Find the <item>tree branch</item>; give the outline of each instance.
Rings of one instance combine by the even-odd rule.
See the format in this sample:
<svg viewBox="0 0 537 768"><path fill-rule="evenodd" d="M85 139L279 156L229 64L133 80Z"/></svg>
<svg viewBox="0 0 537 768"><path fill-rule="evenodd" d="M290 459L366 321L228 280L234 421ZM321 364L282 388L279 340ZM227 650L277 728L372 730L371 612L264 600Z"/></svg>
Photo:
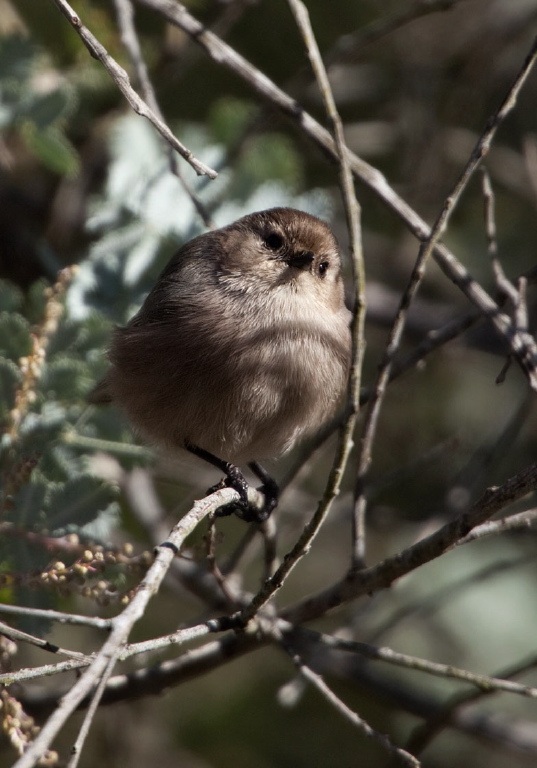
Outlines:
<svg viewBox="0 0 537 768"><path fill-rule="evenodd" d="M155 113L144 100L140 98L131 85L127 72L119 65L94 36L84 25L79 16L65 0L52 0L63 14L80 37L92 57L101 62L134 111L152 123L156 129L166 140L192 167L198 175L205 175L212 179L216 178L218 173L197 159L173 134L167 126Z"/></svg>

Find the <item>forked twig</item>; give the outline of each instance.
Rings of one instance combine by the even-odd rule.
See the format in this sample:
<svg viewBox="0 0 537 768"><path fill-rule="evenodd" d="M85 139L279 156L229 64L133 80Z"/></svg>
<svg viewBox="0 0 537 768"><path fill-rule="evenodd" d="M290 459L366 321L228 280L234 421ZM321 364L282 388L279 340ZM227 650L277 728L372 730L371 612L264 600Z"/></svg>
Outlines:
<svg viewBox="0 0 537 768"><path fill-rule="evenodd" d="M114 0L119 27L123 44L128 52L132 61L143 97L156 116L164 123L164 117L160 109L142 52L133 19L134 14L131 0ZM207 227L214 228L214 222L202 201L180 171L176 156L170 146L169 151L169 160L171 172L175 176L190 199L193 205Z"/></svg>
<svg viewBox="0 0 537 768"><path fill-rule="evenodd" d="M485 522L503 508L537 489L537 464L532 464L521 471L500 486L488 488L470 509L432 534L394 556L387 558L374 566L347 574L344 578L330 587L282 611L281 616L292 623L302 623L323 615L328 611L343 603L365 594L369 594L389 586L397 579L439 556L466 536L477 526Z"/></svg>
<svg viewBox="0 0 537 768"><path fill-rule="evenodd" d="M104 47L84 25L79 16L65 0L52 0L80 37L92 57L101 62L134 111L151 122L157 130L170 144L192 167L198 175L205 175L212 179L216 178L217 173L194 156L192 152L179 141L165 124L136 92L132 87L127 73L113 58Z"/></svg>
<svg viewBox="0 0 537 768"><path fill-rule="evenodd" d="M141 618L150 599L158 590L175 556L183 544L186 538L203 519L217 508L238 498L237 492L226 487L195 503L191 510L174 526L167 540L157 548L154 562L140 583L131 601L120 615L113 619L113 626L109 637L103 645L90 666L62 699L58 707L49 718L38 735L13 768L32 768L45 752L63 725L87 694L104 679L108 679L134 624ZM250 490L254 504L259 504L261 497L255 490Z"/></svg>
<svg viewBox="0 0 537 768"><path fill-rule="evenodd" d="M420 762L409 752L393 744L391 740L386 735L375 730L359 715L345 704L326 683L321 676L312 670L303 660L294 648L289 637L278 629L274 629L274 639L279 641L281 645L291 658L296 667L302 676L319 691L324 698L333 706L335 710L356 727L366 736L378 743L396 759L398 763L416 768L420 767Z"/></svg>

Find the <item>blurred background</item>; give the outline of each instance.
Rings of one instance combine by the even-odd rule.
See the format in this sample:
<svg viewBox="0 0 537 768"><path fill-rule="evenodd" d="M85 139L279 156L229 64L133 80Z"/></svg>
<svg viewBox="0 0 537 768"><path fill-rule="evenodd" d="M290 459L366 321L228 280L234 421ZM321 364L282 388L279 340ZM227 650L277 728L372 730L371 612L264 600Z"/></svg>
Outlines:
<svg viewBox="0 0 537 768"><path fill-rule="evenodd" d="M0 413L5 434L1 449L5 525L51 537L77 536L54 559L70 563L82 547L113 547L124 553L92 582L71 580L61 591L38 584L36 574L51 568L51 548L3 528L1 599L4 603L113 615L158 537L216 478L213 470L169 456L157 456L137 442L123 416L112 408L89 409L83 400L106 367L105 350L111 327L131 317L173 251L193 236L252 211L282 204L307 210L331 222L347 259L348 241L335 167L293 124L155 12L134 2L136 29L158 103L171 130L196 156L220 172L216 181L200 178L179 159L180 179L171 172L168 150L149 124L133 113L100 63L94 60L53 2L0 0ZM308 0L307 4L351 149L377 168L427 223L435 220L490 114L496 111L530 49L537 30L536 0L361 0ZM481 321L391 383L381 417L368 484L368 566L394 554L460 513L490 484L499 484L535 459L537 416L527 381L515 364L498 385L506 353L491 327ZM312 690L298 682L288 657L267 647L172 689L163 697L149 697L101 708L81 765L178 765L191 768L381 767L388 755L351 727ZM537 685L532 659L537 631L535 533L527 527L457 548L381 593L348 605L317 623L317 628L494 676L521 664L527 685ZM533 72L485 161L494 192L498 255L509 280L529 274L528 305L532 327L535 305L533 278L537 248L537 73ZM299 34L284 0L193 0L184 5L325 125L324 111ZM334 654L316 663L336 693L373 726L403 746L418 726L472 688L417 672ZM536 702L503 693L479 697L455 711L451 722L430 740L421 757L426 767L522 768L535 765L537 750ZM368 303L364 387L373 385L392 318L418 252L418 241L370 188L356 185L362 212ZM340 579L349 563L354 455L339 500L313 548L277 599L281 607ZM487 248L481 173L475 174L454 215L444 241L491 295L498 294ZM472 307L432 262L411 312L399 359L403 360L433 331L464 316ZM325 486L334 448L333 437L309 459L285 494L277 513L280 555L292 545ZM42 327L58 269L79 265L65 290L65 311L46 346L46 358L16 430L12 421L16 387L25 379L17 361L32 351L32 331ZM135 629L133 641L159 635L206 616L206 607L173 577ZM136 79L118 28L114 1L71 2L102 46ZM18 625L68 647L90 652L102 636L87 629L48 626L33 618ZM219 527L218 556L225 560L245 535L244 522L228 518ZM239 570L244 588L255 590L261 577L260 546L254 540ZM41 700L61 683L43 678L20 693L29 712L42 716ZM23 646L5 663L16 668L46 663L48 655ZM299 459L297 451L270 467L280 481ZM65 754L81 721L76 719L57 744ZM194 536L189 557L204 560L202 532ZM0 757L6 767L15 759L7 742ZM354 301L350 267L346 261L349 305Z"/></svg>

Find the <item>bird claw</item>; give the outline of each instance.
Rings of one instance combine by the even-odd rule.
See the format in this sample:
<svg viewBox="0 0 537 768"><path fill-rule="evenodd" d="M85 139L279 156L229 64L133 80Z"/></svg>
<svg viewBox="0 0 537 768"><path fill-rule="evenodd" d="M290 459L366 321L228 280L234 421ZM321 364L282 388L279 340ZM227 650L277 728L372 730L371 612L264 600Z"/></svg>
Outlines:
<svg viewBox="0 0 537 768"><path fill-rule="evenodd" d="M208 489L208 494L227 487L233 488L239 495L239 500L231 502L222 506L216 513L217 516L227 516L234 513L243 519L248 519L247 514L249 509L248 492L248 484L241 471L233 465L229 465L227 473L216 485Z"/></svg>
<svg viewBox="0 0 537 768"><path fill-rule="evenodd" d="M240 470L232 464L226 476L217 484L208 489L208 493L212 493L223 488L230 487L237 491L240 497L238 501L231 502L223 506L216 512L216 516L222 517L234 514L246 522L253 522L260 523L266 521L278 503L278 488L275 482L270 478L257 489L265 496L265 503L261 510L250 505L248 498L248 484Z"/></svg>

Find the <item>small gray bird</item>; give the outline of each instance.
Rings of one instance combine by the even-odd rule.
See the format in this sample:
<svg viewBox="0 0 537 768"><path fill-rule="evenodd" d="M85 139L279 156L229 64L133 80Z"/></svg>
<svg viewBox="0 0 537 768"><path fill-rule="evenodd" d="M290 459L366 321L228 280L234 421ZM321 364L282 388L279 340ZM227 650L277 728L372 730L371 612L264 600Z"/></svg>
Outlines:
<svg viewBox="0 0 537 768"><path fill-rule="evenodd" d="M350 313L345 306L338 245L330 228L315 216L288 208L276 208L244 216L233 224L202 235L185 244L168 263L141 308L126 327L115 329L109 352L111 368L89 397L92 403L116 402L126 413L137 430L150 442L172 449L186 449L225 472L225 484L238 490L243 518L265 520L277 503L278 488L257 460L282 455L302 436L314 432L333 415L346 388L351 348ZM246 461L261 481L266 500L262 513L248 513L247 484L237 465Z"/></svg>

